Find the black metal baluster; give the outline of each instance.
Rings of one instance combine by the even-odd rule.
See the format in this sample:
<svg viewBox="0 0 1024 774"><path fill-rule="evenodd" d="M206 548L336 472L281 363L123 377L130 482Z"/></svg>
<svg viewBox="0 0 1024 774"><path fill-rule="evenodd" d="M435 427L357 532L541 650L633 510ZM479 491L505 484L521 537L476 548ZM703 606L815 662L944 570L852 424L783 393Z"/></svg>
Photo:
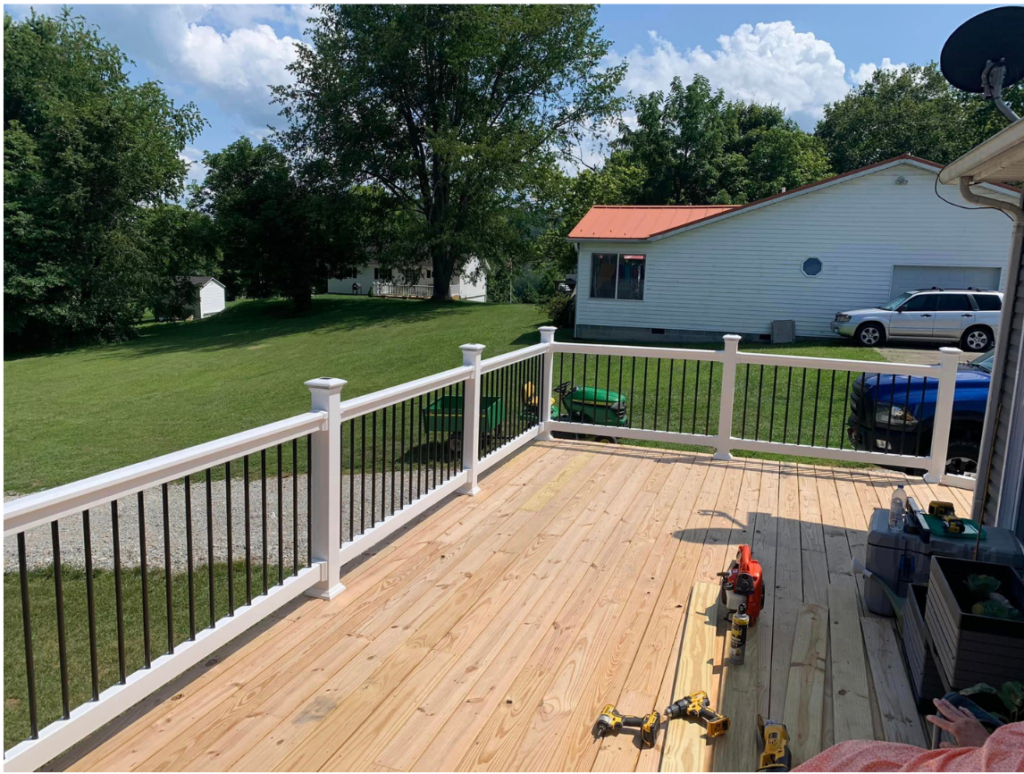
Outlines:
<svg viewBox="0 0 1024 774"><path fill-rule="evenodd" d="M886 452L891 454L893 450L891 442L892 418L894 404L895 386L895 374L891 374L889 410L888 415L889 420L886 427Z"/></svg>
<svg viewBox="0 0 1024 774"><path fill-rule="evenodd" d="M23 627L30 725L30 739L38 739L38 725L37 702L35 682L34 660L30 608L30 597L27 567L25 533L20 531L17 536Z"/></svg>
<svg viewBox="0 0 1024 774"><path fill-rule="evenodd" d="M423 395L418 396L417 416L416 421L418 425L417 436L418 434L417 465L417 498L422 497L423 475L423 462L424 452L423 445L424 441L423 434Z"/></svg>
<svg viewBox="0 0 1024 774"><path fill-rule="evenodd" d="M647 391L648 379L649 358L644 356L643 386L642 390L643 398L642 402L641 429L646 429L646 407L648 395Z"/></svg>
<svg viewBox="0 0 1024 774"><path fill-rule="evenodd" d="M750 368L749 364L744 365L745 370L744 383L743 410L742 411L742 431L740 437L745 439L746 435L747 405L749 394L749 376Z"/></svg>
<svg viewBox="0 0 1024 774"><path fill-rule="evenodd" d="M209 612L210 628L214 628L216 623L215 608L214 554L213 525L212 486L212 470L208 467L205 472L206 496L207 530L208 541L207 564L209 587Z"/></svg>
<svg viewBox="0 0 1024 774"><path fill-rule="evenodd" d="M788 438L788 421L790 405L791 393L792 372L793 368L789 366L788 370L787 383L786 400L784 418L783 443L786 443Z"/></svg>
<svg viewBox="0 0 1024 774"><path fill-rule="evenodd" d="M802 440L802 428L805 394L807 370L805 366L802 370L802 378L800 398L800 406L798 416L797 445L800 445Z"/></svg>
<svg viewBox="0 0 1024 774"><path fill-rule="evenodd" d="M587 385L586 372L587 374L587 360L588 356L584 353L582 368L583 372L582 379L582 387L583 391L581 397L581 402L582 406L580 419L583 421L585 416L586 408L586 401L585 392Z"/></svg>
<svg viewBox="0 0 1024 774"><path fill-rule="evenodd" d="M762 440L760 437L760 429L761 409L763 398L763 386L764 366L762 363L759 368L758 387L756 406L755 431L753 436L755 440Z"/></svg>
<svg viewBox="0 0 1024 774"><path fill-rule="evenodd" d="M714 367L715 363L713 361L709 363L708 388L706 406L705 429L705 435L710 435L710 413L713 390Z"/></svg>
<svg viewBox="0 0 1024 774"><path fill-rule="evenodd" d="M70 704L66 632L62 580L62 569L59 530L58 520L53 520L51 526L56 612L58 642L59 664L61 683L62 717L67 720L70 716Z"/></svg>
<svg viewBox="0 0 1024 774"><path fill-rule="evenodd" d="M396 429L397 421L398 407L396 404L392 409L391 446L391 485L390 490L391 510L391 514L397 512L395 496L395 479L396 457Z"/></svg>
<svg viewBox="0 0 1024 774"><path fill-rule="evenodd" d="M672 418L671 412L672 406L673 387L674 371L674 365L676 361L673 359L669 359L669 380L667 389L668 395L668 399L666 425L666 431L671 432Z"/></svg>
<svg viewBox="0 0 1024 774"><path fill-rule="evenodd" d="M683 364L681 383L680 406L680 410L679 433L683 433L683 429L685 414L685 400L686 392L687 370L687 365L688 361L684 359Z"/></svg>
<svg viewBox="0 0 1024 774"><path fill-rule="evenodd" d="M144 653L144 663L146 668L151 668L151 639L149 605L148 577L147 545L144 500L144 493L140 491L137 495L138 522L140 557L140 574L142 602Z"/></svg>
<svg viewBox="0 0 1024 774"><path fill-rule="evenodd" d="M774 435L774 416L776 412L777 398L778 374L779 366L772 367L773 386L772 390L771 407L769 419L769 430L768 441L772 443Z"/></svg>
<svg viewBox="0 0 1024 774"><path fill-rule="evenodd" d="M619 376L618 381L618 393L621 399L622 393L623 367L624 365L624 357L620 355L619 369L618 372ZM623 402L626 403L626 401Z"/></svg>
<svg viewBox="0 0 1024 774"><path fill-rule="evenodd" d="M636 356L632 356L631 378L630 385L630 395L635 398L636 393L635 390L636 362ZM629 427L633 428L633 416L635 413L635 403L634 405L634 411L630 412Z"/></svg>
<svg viewBox="0 0 1024 774"><path fill-rule="evenodd" d="M260 453L261 475L261 522L262 576L263 594L265 595L268 591L268 525L267 502L266 466L266 449L261 449Z"/></svg>
<svg viewBox="0 0 1024 774"><path fill-rule="evenodd" d="M115 588L116 627L117 631L119 676L121 684L125 684L127 675L126 662L126 651L124 631L122 584L119 527L118 504L116 500L111 502L112 536Z"/></svg>
<svg viewBox="0 0 1024 774"><path fill-rule="evenodd" d="M607 354L606 359L606 400L610 398L611 391L610 388L611 366L611 356ZM617 426L617 423L614 425Z"/></svg>
<svg viewBox="0 0 1024 774"><path fill-rule="evenodd" d="M844 400L843 421L844 427L846 423L846 411L845 407L850 395L850 384L852 375L852 371L847 371L846 387L844 394L846 397ZM847 434L842 426L840 432L840 443L839 448L843 450ZM909 389L909 382L908 384L908 391Z"/></svg>
<svg viewBox="0 0 1024 774"><path fill-rule="evenodd" d="M229 460L225 465L225 489L226 511L226 540L227 560L228 610L229 616L234 616L234 579L233 544L233 518L231 464Z"/></svg>
<svg viewBox="0 0 1024 774"><path fill-rule="evenodd" d="M173 654L175 641L173 619L173 583L170 540L170 525L168 484L164 483L162 489L163 528L164 538L164 560L166 613L168 654Z"/></svg>
<svg viewBox="0 0 1024 774"><path fill-rule="evenodd" d="M252 601L251 564L251 517L250 510L251 506L250 485L250 460L247 453L243 458L244 507L245 553L246 583L246 604L250 606Z"/></svg>
<svg viewBox="0 0 1024 774"><path fill-rule="evenodd" d="M928 377L924 377L922 381L921 404L923 406L925 402ZM917 456L922 456L921 443L921 434L919 433L917 437L917 441L916 450ZM863 399L860 403L863 404ZM865 382L866 380L866 373L865 375ZM930 455L930 450L928 450L928 451Z"/></svg>
<svg viewBox="0 0 1024 774"><path fill-rule="evenodd" d="M297 575L299 570L299 545L298 522L298 472L297 449L297 438L292 440L292 475L293 523L293 566L294 574ZM350 521L351 519L351 500L350 502Z"/></svg>
<svg viewBox="0 0 1024 774"><path fill-rule="evenodd" d="M828 448L830 443L832 416L834 404L835 371L830 371L830 393L828 418L826 428L826 432L825 447Z"/></svg>
<svg viewBox="0 0 1024 774"><path fill-rule="evenodd" d="M697 413L699 402L699 394L700 374L701 362L699 359L696 363L696 376L694 394L693 422L692 425L692 434L696 434Z"/></svg>
<svg viewBox="0 0 1024 774"><path fill-rule="evenodd" d="M184 480L185 506L186 550L189 625L190 629L190 640L195 640L196 631L195 624L194 573L193 560L193 545L190 477L185 475Z"/></svg>
<svg viewBox="0 0 1024 774"><path fill-rule="evenodd" d="M366 415L364 414L360 417L361 423L361 446L360 450L361 456L360 485L360 534L364 534L366 530L365 517L365 507L366 503L365 492L366 452Z"/></svg>
<svg viewBox="0 0 1024 774"><path fill-rule="evenodd" d="M437 435L438 431L437 427L436 416L434 421L430 424L433 426L429 428L430 436L430 470L431 482L430 486L431 490L437 487L438 458L439 454L438 450ZM436 406L438 402L438 391L431 392L431 405Z"/></svg>
<svg viewBox="0 0 1024 774"><path fill-rule="evenodd" d="M89 510L84 510L82 514L83 518L83 528L85 563L88 627L89 633L90 664L92 697L93 702L99 699L99 681L95 605L94 584L92 560L91 531ZM31 700L34 702L34 695Z"/></svg>
<svg viewBox="0 0 1024 774"><path fill-rule="evenodd" d="M307 473L306 477L307 487L306 521L307 537L307 567L312 567L312 512L311 508L312 496L312 477L311 473L313 464L312 434L306 435L307 445Z"/></svg>
<svg viewBox="0 0 1024 774"><path fill-rule="evenodd" d="M405 467L406 445L406 405L409 401L403 401L401 405L401 453L399 459L400 480L399 483L399 498L400 508L404 508L405 502Z"/></svg>
<svg viewBox="0 0 1024 774"><path fill-rule="evenodd" d="M661 358L656 358L656 378L655 401L653 423L653 430L657 431L658 427L658 422L657 424L660 396L660 382Z"/></svg>
<svg viewBox="0 0 1024 774"><path fill-rule="evenodd" d="M283 569L284 554L283 535L283 471L282 444L277 444L277 515L278 568L279 572L277 582L279 584L283 583L284 578Z"/></svg>
<svg viewBox="0 0 1024 774"><path fill-rule="evenodd" d="M350 466L349 471L350 484L349 517L349 529L350 539L354 539L355 535L354 528L355 504L355 452L356 448L355 437L355 420L349 420L348 422L350 429L350 457L349 462Z"/></svg>
<svg viewBox="0 0 1024 774"><path fill-rule="evenodd" d="M371 527L375 526L376 508L376 497L377 451L377 411L373 411L371 419L371 431L372 435L371 454L371 506L370 510L371 520Z"/></svg>
<svg viewBox="0 0 1024 774"><path fill-rule="evenodd" d="M811 445L816 446L816 426L820 391L821 369L817 369L817 378L816 382L813 407L814 411L812 415L812 428Z"/></svg>

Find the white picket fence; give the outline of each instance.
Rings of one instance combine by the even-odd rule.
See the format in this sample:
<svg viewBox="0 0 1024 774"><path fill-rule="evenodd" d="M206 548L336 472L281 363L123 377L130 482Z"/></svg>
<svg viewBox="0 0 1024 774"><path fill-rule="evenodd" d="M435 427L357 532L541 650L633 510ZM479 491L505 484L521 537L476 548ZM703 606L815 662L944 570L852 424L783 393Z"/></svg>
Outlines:
<svg viewBox="0 0 1024 774"><path fill-rule="evenodd" d="M959 350L943 348L941 364L932 366L813 358L741 352L738 336L726 336L724 349L716 351L554 342L555 327L542 327L540 344L484 360L482 344L464 344L462 366L342 402L345 380L321 377L305 382L311 393L311 410L295 417L5 503L4 512L5 538L137 493L293 439L311 436L310 471L311 565L186 642L100 694L99 699L85 703L5 753L5 770L36 770L294 598L304 594L327 600L342 592L341 567L455 492L473 496L480 490L479 475L536 438L551 439L554 432L581 433L581 424L551 416L549 407L556 354L683 360L722 365L715 433L701 433L586 424L586 434L715 447L715 459L729 459L733 450L763 451L839 460L860 461L927 469L927 481L971 485L971 480L953 481L944 474ZM736 368L741 364L824 369L924 377L939 380L938 399L930 452L926 457L738 438L733 434L733 403L736 392ZM458 383L464 386L462 469L457 474L358 536L343 543L341 519L342 423ZM537 422L482 458L478 451L482 375L540 356L544 358L540 376Z"/></svg>

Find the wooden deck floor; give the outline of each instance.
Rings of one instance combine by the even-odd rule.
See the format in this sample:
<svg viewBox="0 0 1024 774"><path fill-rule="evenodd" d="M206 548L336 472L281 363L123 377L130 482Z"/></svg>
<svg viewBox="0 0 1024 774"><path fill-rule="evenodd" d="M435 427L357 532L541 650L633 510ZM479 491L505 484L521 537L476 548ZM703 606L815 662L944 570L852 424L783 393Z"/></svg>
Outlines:
<svg viewBox="0 0 1024 774"><path fill-rule="evenodd" d="M899 475L883 471L818 467L748 459L714 463L709 456L662 450L558 441L535 443L484 479L479 497L455 497L344 575L345 592L331 602L308 600L285 609L179 682L133 711L63 766L85 770L659 770L662 748L640 751L629 734L595 741L590 732L599 707L610 701L626 712L640 714L670 704L691 587L698 581L716 582L740 543L751 543L768 576L768 607L752 633L758 655L733 677L722 666L724 628L717 631L712 686L679 686L678 694L702 688L732 708L735 732L699 750L705 770L753 770L756 745L750 726L757 713L783 719L788 685L823 701L823 709L807 706L799 733L810 752L863 728L865 720L844 716L848 696L871 704L867 727L878 738L891 737L908 723L910 739L917 719L883 717L870 678L847 670L849 643L834 627L851 625L851 616L832 616L833 638L823 689L806 691L790 672L801 646L794 622L805 602L827 608L831 591L854 587L849 558L864 549L867 514L887 500ZM966 494L911 480L912 494L925 501L940 496L966 504ZM833 674L852 685L832 686ZM864 628L877 649L877 632ZM833 687L843 707L833 708Z"/></svg>

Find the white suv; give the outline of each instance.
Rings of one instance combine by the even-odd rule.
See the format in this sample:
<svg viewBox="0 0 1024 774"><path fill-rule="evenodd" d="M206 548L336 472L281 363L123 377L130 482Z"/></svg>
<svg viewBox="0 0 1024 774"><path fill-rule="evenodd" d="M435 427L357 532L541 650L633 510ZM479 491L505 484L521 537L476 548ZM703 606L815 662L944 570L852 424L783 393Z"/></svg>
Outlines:
<svg viewBox="0 0 1024 774"><path fill-rule="evenodd" d="M878 346L891 339L958 343L963 350L969 352L983 352L993 344L998 331L1003 294L995 291L985 291L969 288L965 290L948 290L932 288L907 292L879 307L837 313L830 326L833 332L843 336L852 337L860 344L866 346Z"/></svg>

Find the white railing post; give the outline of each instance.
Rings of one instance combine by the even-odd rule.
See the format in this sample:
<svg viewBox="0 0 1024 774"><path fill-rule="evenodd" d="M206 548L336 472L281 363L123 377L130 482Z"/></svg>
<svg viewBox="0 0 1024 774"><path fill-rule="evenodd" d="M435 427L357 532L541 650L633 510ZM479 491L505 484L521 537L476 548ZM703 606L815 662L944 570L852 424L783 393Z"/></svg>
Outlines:
<svg viewBox="0 0 1024 774"><path fill-rule="evenodd" d="M945 472L955 392L955 384L961 349L943 346L940 350L942 357L940 365L939 383L931 443L929 468L924 477L928 483L940 484Z"/></svg>
<svg viewBox="0 0 1024 774"><path fill-rule="evenodd" d="M312 463L307 474L311 476L311 502L306 505L310 508L312 527L310 538L312 559L323 562L320 581L306 592L310 596L329 600L341 593L345 588L340 582L341 514L341 405L340 394L347 381L339 379L323 377L304 382L311 392L312 411L327 412L325 428L312 436Z"/></svg>
<svg viewBox="0 0 1024 774"><path fill-rule="evenodd" d="M549 346L543 354L543 364L541 370L541 383L538 390L540 433L538 437L542 440L553 440L549 425L551 418L550 404L553 384L553 346L557 326L541 326L540 331L541 343Z"/></svg>
<svg viewBox="0 0 1024 774"><path fill-rule="evenodd" d="M459 489L459 493L474 496L480 492L477 482L479 441L480 435L480 417L481 361L484 344L465 344L460 347L463 354L463 365L473 367L474 371L464 383L463 429L462 440L463 469L468 473L466 483Z"/></svg>
<svg viewBox="0 0 1024 774"><path fill-rule="evenodd" d="M714 459L721 460L731 460L730 442L732 437L732 428L736 370L738 357L738 344L741 338L738 334L728 334L723 336L724 346L722 363L723 367L721 387L718 429Z"/></svg>

